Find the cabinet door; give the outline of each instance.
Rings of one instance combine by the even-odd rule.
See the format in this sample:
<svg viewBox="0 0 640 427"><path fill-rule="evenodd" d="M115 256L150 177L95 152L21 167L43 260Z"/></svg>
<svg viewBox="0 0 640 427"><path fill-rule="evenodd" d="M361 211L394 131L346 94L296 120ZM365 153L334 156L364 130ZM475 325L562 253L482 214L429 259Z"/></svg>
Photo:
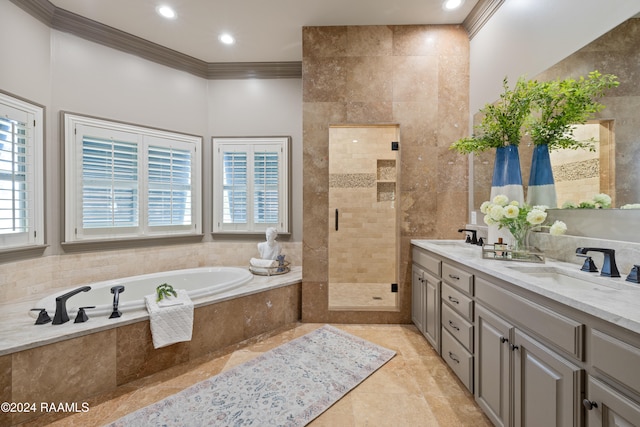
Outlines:
<svg viewBox="0 0 640 427"><path fill-rule="evenodd" d="M584 379L584 371L563 358L552 350L531 338L519 330L515 329L512 349L514 357L514 426L572 427L581 425L583 412L581 398Z"/></svg>
<svg viewBox="0 0 640 427"><path fill-rule="evenodd" d="M427 273L424 274L425 288L425 328L424 335L438 353L440 353L440 280Z"/></svg>
<svg viewBox="0 0 640 427"><path fill-rule="evenodd" d="M588 383L588 397L584 400L584 405L587 410L589 427L625 427L640 426L640 405L617 392L605 384L589 376Z"/></svg>
<svg viewBox="0 0 640 427"><path fill-rule="evenodd" d="M414 264L412 267L412 321L420 331L424 334L425 318L425 306L426 302L425 298L425 294L424 271Z"/></svg>
<svg viewBox="0 0 640 427"><path fill-rule="evenodd" d="M476 308L476 341L475 364L476 386L475 397L478 404L496 426L510 426L511 405L510 398L510 359L511 353L509 345L510 332L514 328L507 322L478 304Z"/></svg>

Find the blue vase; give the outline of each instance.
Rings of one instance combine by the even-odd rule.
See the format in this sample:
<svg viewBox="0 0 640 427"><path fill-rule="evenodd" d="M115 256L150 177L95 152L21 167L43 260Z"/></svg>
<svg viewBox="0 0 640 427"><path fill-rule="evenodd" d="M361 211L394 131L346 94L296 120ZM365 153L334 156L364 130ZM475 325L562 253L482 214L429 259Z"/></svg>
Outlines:
<svg viewBox="0 0 640 427"><path fill-rule="evenodd" d="M508 197L509 201L517 201L520 205L524 204L524 194L518 147L514 145L508 145L510 146L498 147L496 151L491 191L491 201L498 195L504 195ZM500 237L505 241L513 243L513 237L507 228L500 229L495 224L488 227L488 237L489 243L496 243Z"/></svg>
<svg viewBox="0 0 640 427"><path fill-rule="evenodd" d="M524 204L524 197L522 177L519 155L518 146L512 145L501 147L496 148L496 154L492 182L491 195L491 199L500 194L506 195L510 201L517 200L520 204Z"/></svg>
<svg viewBox="0 0 640 427"><path fill-rule="evenodd" d="M537 205L544 205L550 208L557 208L557 200L554 180L551 165L548 145L544 144L534 146L529 180L527 194L527 203L532 206Z"/></svg>

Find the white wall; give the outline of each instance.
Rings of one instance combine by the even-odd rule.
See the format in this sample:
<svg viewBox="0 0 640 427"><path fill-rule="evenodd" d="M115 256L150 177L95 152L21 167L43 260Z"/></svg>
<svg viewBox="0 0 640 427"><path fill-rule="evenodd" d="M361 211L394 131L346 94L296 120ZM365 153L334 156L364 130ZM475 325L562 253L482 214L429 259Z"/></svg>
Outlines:
<svg viewBox="0 0 640 427"><path fill-rule="evenodd" d="M204 145L203 156L205 166L211 164L211 135L291 135L293 139L293 237L289 240L300 242L302 238L302 87L301 79L273 80L229 80L211 81L167 67L49 28L10 2L0 0L0 29L3 42L3 62L0 68L0 89L46 106L46 201L47 255L63 253L61 247L63 215L62 178L61 110L203 136ZM204 241L211 241L211 171L207 167L203 174L203 204L205 208Z"/></svg>
<svg viewBox="0 0 640 427"><path fill-rule="evenodd" d="M502 90L502 80L506 76L512 84L519 76L524 75L531 78L597 38L631 17L640 11L640 0L506 0L486 24L470 42L470 114L475 114L484 104L497 100Z"/></svg>
<svg viewBox="0 0 640 427"><path fill-rule="evenodd" d="M303 161L302 144L302 79L252 79L250 80L212 80L208 82L208 134L214 136L292 136L292 144L291 162L292 168L292 212L293 220L292 241L302 241L302 165ZM210 174L206 177L207 182L211 182ZM210 198L204 202L212 203ZM212 218L208 218L209 224Z"/></svg>

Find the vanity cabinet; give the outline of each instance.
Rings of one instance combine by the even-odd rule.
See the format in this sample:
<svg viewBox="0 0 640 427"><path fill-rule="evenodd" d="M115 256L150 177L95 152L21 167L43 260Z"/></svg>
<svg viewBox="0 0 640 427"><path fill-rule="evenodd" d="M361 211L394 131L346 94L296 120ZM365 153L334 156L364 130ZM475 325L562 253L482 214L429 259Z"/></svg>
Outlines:
<svg viewBox="0 0 640 427"><path fill-rule="evenodd" d="M414 247L412 254L413 259L412 272L412 321L421 332L436 351L440 354L440 288L441 282L440 277L441 261L438 259L429 255L424 251Z"/></svg>
<svg viewBox="0 0 640 427"><path fill-rule="evenodd" d="M526 283L516 276L510 279L503 264L470 255L466 247L454 255L434 244L434 250L414 246L414 254L420 250L419 258L414 257L414 285L421 284L425 291L413 293L424 302L414 302L414 310L424 306L424 324L432 323L440 328L441 357L474 395L479 406L495 426L522 427L540 426L585 427L614 426L621 427L640 426L640 333L624 326L626 317L617 322L601 317L596 310L590 311L595 296L571 296L575 301L566 301ZM427 301L439 301L426 292L428 280L439 285L440 301L432 309L439 314L426 321ZM423 332L428 340L438 329L430 328L431 333Z"/></svg>

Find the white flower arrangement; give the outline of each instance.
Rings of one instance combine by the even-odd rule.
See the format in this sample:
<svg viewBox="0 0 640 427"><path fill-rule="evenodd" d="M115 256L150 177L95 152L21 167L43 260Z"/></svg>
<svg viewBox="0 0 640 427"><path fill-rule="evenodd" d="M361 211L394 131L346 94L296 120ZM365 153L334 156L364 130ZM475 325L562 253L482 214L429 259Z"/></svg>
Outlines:
<svg viewBox="0 0 640 427"><path fill-rule="evenodd" d="M504 195L498 195L491 201L486 201L482 203L480 210L484 215L484 222L488 225L496 225L500 228L506 227L516 239L517 246L523 246L528 232L534 228L549 228L549 234L556 236L566 233L567 228L566 224L561 221L556 221L550 227L543 225L547 217L547 207L542 205L530 206L525 204L521 206L518 201L509 201L508 197Z"/></svg>
<svg viewBox="0 0 640 427"><path fill-rule="evenodd" d="M571 201L565 202L562 207L564 209L606 209L611 208L612 200L610 196L604 193L600 193L595 195L591 200L587 200L583 201L578 204Z"/></svg>

